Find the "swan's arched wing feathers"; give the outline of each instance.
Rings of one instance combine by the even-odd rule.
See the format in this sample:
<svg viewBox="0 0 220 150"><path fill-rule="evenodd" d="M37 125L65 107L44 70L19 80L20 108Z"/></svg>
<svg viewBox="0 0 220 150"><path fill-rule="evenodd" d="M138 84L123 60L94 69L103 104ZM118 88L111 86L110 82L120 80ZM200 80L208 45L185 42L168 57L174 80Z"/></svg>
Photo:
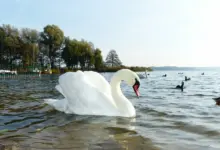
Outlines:
<svg viewBox="0 0 220 150"><path fill-rule="evenodd" d="M60 86L61 85L57 85L56 84L55 89L58 91L64 96L62 89Z"/></svg>
<svg viewBox="0 0 220 150"><path fill-rule="evenodd" d="M56 110L61 111L67 113L71 113L68 109L67 105L68 106L66 99L59 100L55 99L45 99L44 102L54 107Z"/></svg>
<svg viewBox="0 0 220 150"><path fill-rule="evenodd" d="M80 71L79 71L75 73L71 72L69 72L64 74L59 77L59 85L57 89L62 92L65 97L67 101L68 107L68 111L70 111L77 114L85 114L92 115L90 114L99 115L103 113L101 112L109 112L109 115L116 115L112 113L116 113L115 110L117 110L116 106L112 97L108 92L103 92L99 90L102 89L94 85L95 81L91 82L90 78L82 72Z"/></svg>
<svg viewBox="0 0 220 150"><path fill-rule="evenodd" d="M90 83L96 87L98 89L104 93L112 94L111 93L111 88L108 81L100 74L96 72L92 71L85 71L83 72L87 79L88 78L90 82Z"/></svg>

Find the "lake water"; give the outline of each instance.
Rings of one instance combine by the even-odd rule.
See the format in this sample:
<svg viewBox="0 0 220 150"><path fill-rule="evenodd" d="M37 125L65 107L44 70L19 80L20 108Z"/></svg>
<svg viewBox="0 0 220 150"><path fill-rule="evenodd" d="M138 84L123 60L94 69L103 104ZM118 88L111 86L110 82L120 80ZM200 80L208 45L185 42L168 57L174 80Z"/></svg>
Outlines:
<svg viewBox="0 0 220 150"><path fill-rule="evenodd" d="M125 149L132 150L155 150L159 149L164 150L192 150L196 149L201 150L220 150L220 107L215 105L213 98L220 96L220 71L206 71L205 75L201 75L202 71L180 71L184 73L183 76L176 71L155 71L150 73L147 79L142 79L140 89L141 98L137 99L132 88L122 83L122 90L125 96L132 102L136 109L137 117L132 119L117 117L93 116L68 115L55 110L50 106L43 103L43 98L62 98L62 95L58 92L54 88L58 81L58 75L43 75L41 78L37 77L16 76L18 77L8 79L0 78L0 148L22 150L59 149L99 150L104 149L114 150L115 149L121 150ZM175 86L181 83L185 75L189 76L192 80L185 82L185 91L176 90ZM107 80L111 79L112 73L103 73ZM161 77L166 73L168 77Z"/></svg>

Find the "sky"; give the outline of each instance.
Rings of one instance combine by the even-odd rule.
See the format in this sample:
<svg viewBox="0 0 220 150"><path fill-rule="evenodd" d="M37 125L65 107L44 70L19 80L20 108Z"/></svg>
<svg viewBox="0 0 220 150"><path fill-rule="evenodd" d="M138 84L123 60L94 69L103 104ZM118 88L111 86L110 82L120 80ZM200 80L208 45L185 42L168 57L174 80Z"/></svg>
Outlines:
<svg viewBox="0 0 220 150"><path fill-rule="evenodd" d="M197 67L220 66L219 56L220 52L220 0L1 0L0 19L0 24L10 24L19 28L24 27L33 28L42 31L44 26L51 24L58 25L64 32L65 36L69 36L78 40L83 39L93 42L96 47L101 49L103 54L104 60L109 50L115 49L124 65L133 66L190 66Z"/></svg>

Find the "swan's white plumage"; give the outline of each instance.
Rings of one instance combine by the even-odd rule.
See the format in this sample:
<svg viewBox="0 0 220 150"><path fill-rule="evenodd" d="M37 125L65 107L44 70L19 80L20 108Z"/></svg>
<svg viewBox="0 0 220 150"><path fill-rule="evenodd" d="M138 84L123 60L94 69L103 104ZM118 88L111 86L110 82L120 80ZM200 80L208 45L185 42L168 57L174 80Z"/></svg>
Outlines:
<svg viewBox="0 0 220 150"><path fill-rule="evenodd" d="M83 72L91 83L93 85L97 88L104 93L112 94L111 93L111 88L107 80L100 74L96 72L90 71L85 71Z"/></svg>
<svg viewBox="0 0 220 150"><path fill-rule="evenodd" d="M90 71L81 72L83 71L78 71L76 72L68 72L64 74L59 77L59 85L56 86L56 88L65 98L61 100L47 99L44 101L48 104L52 106L56 109L63 112L68 113L73 113L83 115L95 115L116 116L120 116L131 117L135 116L135 110L130 102L124 97L120 97L120 91L118 95L119 96L111 95L118 92L112 87L110 85L102 75L96 72ZM134 74L134 78L138 77L136 74ZM131 85L133 80L129 79ZM128 106L125 110L124 107ZM128 75L127 79L130 76ZM117 89L118 91L118 86Z"/></svg>

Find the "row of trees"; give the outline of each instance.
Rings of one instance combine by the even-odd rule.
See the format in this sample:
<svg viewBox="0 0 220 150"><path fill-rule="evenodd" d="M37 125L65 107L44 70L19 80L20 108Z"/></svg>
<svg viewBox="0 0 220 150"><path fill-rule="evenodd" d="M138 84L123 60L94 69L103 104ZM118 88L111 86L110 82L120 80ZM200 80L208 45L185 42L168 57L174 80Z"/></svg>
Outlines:
<svg viewBox="0 0 220 150"><path fill-rule="evenodd" d="M34 29L27 28L23 28L19 29L13 26L9 25L2 25L0 28L0 69L6 68L11 69L15 67L18 68L27 68L27 66L36 66L43 68L47 67L54 68L58 68L65 64L70 69L77 69L79 68L85 70L94 69L99 70L106 66L111 67L119 67L123 65L119 58L115 50L111 50L107 56L105 62L103 61L102 52L99 48L95 48L94 44L85 40L80 40L72 39L69 37L65 37L63 32L58 26L54 25L48 25L43 28L43 31L40 32Z"/></svg>

